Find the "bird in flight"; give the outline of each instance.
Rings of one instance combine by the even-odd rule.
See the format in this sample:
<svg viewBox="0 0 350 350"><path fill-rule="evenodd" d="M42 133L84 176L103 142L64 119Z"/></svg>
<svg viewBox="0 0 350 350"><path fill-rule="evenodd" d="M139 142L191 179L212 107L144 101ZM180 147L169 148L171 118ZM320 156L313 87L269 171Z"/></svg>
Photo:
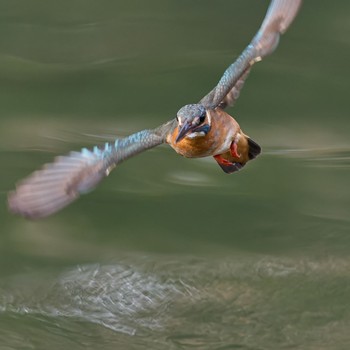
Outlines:
<svg viewBox="0 0 350 350"><path fill-rule="evenodd" d="M237 59L226 70L216 86L205 96L198 103L186 105L179 110L175 118L154 129L143 130L124 138L118 138L112 143L106 143L101 147L96 146L91 151L85 148L80 151L73 151L67 155L56 157L53 162L36 171L17 184L16 189L8 194L8 205L11 212L32 219L37 219L46 217L58 211L72 202L82 194L89 192L121 162L144 151L165 143L169 144L180 155L190 158L213 156L220 167L227 173L233 173L244 167L246 163L259 155L261 151L260 146L243 132L236 120L225 112L225 108L234 105L236 101L253 64L273 52L277 47L280 37L287 29L295 17L301 4L302 0L272 0L260 28L249 44Z"/></svg>

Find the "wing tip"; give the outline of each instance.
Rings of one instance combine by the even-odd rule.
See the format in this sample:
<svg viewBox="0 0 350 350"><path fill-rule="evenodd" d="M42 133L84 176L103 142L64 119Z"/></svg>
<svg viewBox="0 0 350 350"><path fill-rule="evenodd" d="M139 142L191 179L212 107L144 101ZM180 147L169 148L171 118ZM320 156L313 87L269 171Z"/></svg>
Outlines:
<svg viewBox="0 0 350 350"><path fill-rule="evenodd" d="M52 197L40 198L37 193L24 193L21 188L17 188L17 189L8 193L7 198L7 206L10 213L16 215L21 216L27 219L34 220L42 219L52 215L58 212L78 198L79 194L70 195L66 194L61 194L54 198Z"/></svg>
<svg viewBox="0 0 350 350"><path fill-rule="evenodd" d="M94 189L104 176L106 176L102 165L98 162L98 158L93 162L88 158L85 159L84 155L77 152L72 152L67 156L62 156L56 157L52 163L45 164L41 169L35 171L27 177L19 181L16 185L15 189L9 192L7 196L7 206L10 213L21 216L28 219L34 220L44 218L56 213L75 200L82 194L86 193Z"/></svg>
<svg viewBox="0 0 350 350"><path fill-rule="evenodd" d="M7 196L7 206L10 213L12 214L21 216L27 219L33 220L41 218L39 217L41 216L33 212L27 210L26 211L22 205L21 207L20 201L18 197L17 193L14 189L14 191L10 191Z"/></svg>

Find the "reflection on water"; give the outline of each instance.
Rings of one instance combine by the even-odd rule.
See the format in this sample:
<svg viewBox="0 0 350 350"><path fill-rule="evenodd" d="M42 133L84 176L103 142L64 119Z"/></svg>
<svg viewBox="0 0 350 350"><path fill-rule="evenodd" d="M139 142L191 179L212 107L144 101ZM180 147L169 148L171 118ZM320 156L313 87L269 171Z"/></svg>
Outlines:
<svg viewBox="0 0 350 350"><path fill-rule="evenodd" d="M157 338L156 348L197 347L203 349L258 349L274 347L296 347L309 345L328 347L336 341L348 338L341 330L347 327L347 280L349 276L349 262L344 259L274 258L270 256L243 255L238 253L235 257L216 259L204 259L183 257L182 261L168 257L130 257L117 263L105 265L83 265L56 275L30 273L5 280L1 293L1 305L2 319L23 317L34 320L40 327L63 328L70 324L70 332L77 332L78 341L84 339L79 334L81 325L89 328L89 324L101 325L105 343L116 344L128 335L130 348L141 341L150 345ZM12 337L5 338L6 333L1 331L1 343L12 346ZM61 334L63 344L67 343L66 334ZM329 305L330 298L336 298L337 302ZM96 337L101 333L98 328L93 332ZM113 333L103 332L103 328L110 329Z"/></svg>
<svg viewBox="0 0 350 350"><path fill-rule="evenodd" d="M209 176L206 175L202 173L188 172L180 171L176 171L178 172L172 172L169 176L169 180L167 181L171 182L184 185L193 186L211 186L212 181L211 183Z"/></svg>
<svg viewBox="0 0 350 350"><path fill-rule="evenodd" d="M283 157L291 157L302 160L304 159L308 162L320 162L324 163L325 167L329 166L331 167L335 165L331 164L334 162L336 166L340 162L339 166L341 167L342 165L346 166L349 162L350 158L350 148L348 145L340 147L321 147L305 148L285 149L273 150L268 152L268 154L273 155L279 155Z"/></svg>

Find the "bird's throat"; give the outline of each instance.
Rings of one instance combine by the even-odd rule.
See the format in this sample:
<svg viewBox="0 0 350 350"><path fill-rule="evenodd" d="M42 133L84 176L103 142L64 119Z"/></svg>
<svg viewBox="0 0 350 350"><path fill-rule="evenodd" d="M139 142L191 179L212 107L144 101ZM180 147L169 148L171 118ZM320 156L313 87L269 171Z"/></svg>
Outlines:
<svg viewBox="0 0 350 350"><path fill-rule="evenodd" d="M210 130L210 126L207 124L203 125L202 125L196 128L193 132L189 133L186 137L190 138L191 139L195 138L200 137L206 136Z"/></svg>

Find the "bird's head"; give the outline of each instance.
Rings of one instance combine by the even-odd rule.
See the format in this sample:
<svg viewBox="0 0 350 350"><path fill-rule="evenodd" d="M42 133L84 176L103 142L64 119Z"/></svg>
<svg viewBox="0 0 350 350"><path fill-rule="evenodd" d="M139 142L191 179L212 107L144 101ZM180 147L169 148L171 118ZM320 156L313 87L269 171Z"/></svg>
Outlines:
<svg viewBox="0 0 350 350"><path fill-rule="evenodd" d="M176 139L176 143L180 141L187 136L194 138L206 135L210 129L210 117L207 112L204 106L200 104L189 104L191 105L186 105L179 110L176 117L178 124L178 134Z"/></svg>

